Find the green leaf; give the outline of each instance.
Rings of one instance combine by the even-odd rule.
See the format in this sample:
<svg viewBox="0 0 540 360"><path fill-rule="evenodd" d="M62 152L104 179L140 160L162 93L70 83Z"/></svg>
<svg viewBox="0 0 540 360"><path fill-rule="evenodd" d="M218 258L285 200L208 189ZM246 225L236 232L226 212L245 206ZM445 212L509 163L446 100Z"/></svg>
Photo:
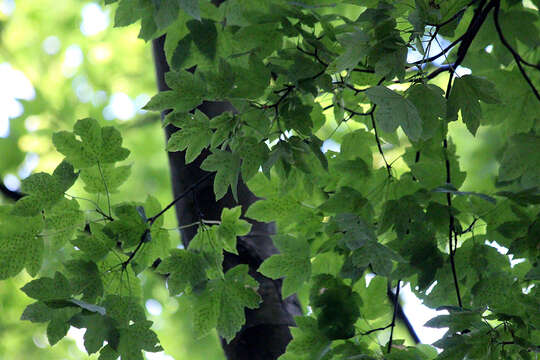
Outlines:
<svg viewBox="0 0 540 360"><path fill-rule="evenodd" d="M284 299L295 293L301 286L305 282L309 281L311 274L310 250L307 241L296 238L286 235L277 235L272 238L275 245L280 251L280 254L273 255L262 263L258 270L262 274L273 279L284 278L282 289L282 295Z"/></svg>
<svg viewBox="0 0 540 360"><path fill-rule="evenodd" d="M142 219L137 207L139 206L135 203L122 203L113 207L113 212L119 218L114 221L107 224L103 230L105 234L116 241L122 242L122 248L129 248L137 245L141 241L143 241L142 237L146 234L147 226L146 222Z"/></svg>
<svg viewBox="0 0 540 360"><path fill-rule="evenodd" d="M254 137L244 137L239 139L239 145L235 148L234 152L240 156L242 160L241 167L242 179L246 181L250 180L258 171L259 169L268 159L270 151L265 143L257 141Z"/></svg>
<svg viewBox="0 0 540 360"><path fill-rule="evenodd" d="M179 71L171 71L166 73L166 81L171 90L161 92L156 95L145 105L144 109L148 110L161 111L168 109L173 109L178 112L187 112L195 108L202 103L203 99L207 92L205 84L199 76L183 70Z"/></svg>
<svg viewBox="0 0 540 360"><path fill-rule="evenodd" d="M181 9L182 9L188 14L194 18L200 21L201 19L199 5L199 1L197 0L178 0Z"/></svg>
<svg viewBox="0 0 540 360"><path fill-rule="evenodd" d="M396 252L385 246L376 242L367 242L366 244L352 253L352 260L354 265L360 268L364 268L370 265L374 273L382 276L389 277L393 266L392 260L397 261L404 261Z"/></svg>
<svg viewBox="0 0 540 360"><path fill-rule="evenodd" d="M118 337L117 332L116 325L110 317L94 313L93 313L75 317L73 325L79 328L86 328L86 330L83 338L86 351L90 354L97 352L102 348L105 341L112 343L119 341L114 337Z"/></svg>
<svg viewBox="0 0 540 360"><path fill-rule="evenodd" d="M0 249L0 280L15 276L25 267L30 275L35 276L41 267L44 248L43 238L37 237L43 227L43 220L41 216L27 217L16 216L11 214L13 208L8 206L0 206Z"/></svg>
<svg viewBox="0 0 540 360"><path fill-rule="evenodd" d="M194 305L194 323L195 331L198 337L205 336L212 328L217 328L219 335L223 337L227 342L230 342L245 322L244 308L254 309L259 306L261 299L257 292L258 287L258 283L248 275L248 265L238 265L228 271L225 275L224 279L218 279L210 281L203 293L197 296Z"/></svg>
<svg viewBox="0 0 540 360"><path fill-rule="evenodd" d="M97 264L99 273L100 273L105 295L116 295L136 298L141 296L141 280L136 275L132 266L124 266L129 256L115 252L116 253L111 252L101 261Z"/></svg>
<svg viewBox="0 0 540 360"><path fill-rule="evenodd" d="M84 253L85 258L90 260L97 261L102 260L116 244L115 240L107 235L104 231L104 225L97 223L92 223L90 226L90 235L85 233L77 235L77 238L72 240L71 243Z"/></svg>
<svg viewBox="0 0 540 360"><path fill-rule="evenodd" d="M100 355L98 359L99 360L117 360L119 356L119 354L114 350L112 346L108 344L109 345L104 346L100 351Z"/></svg>
<svg viewBox="0 0 540 360"><path fill-rule="evenodd" d="M234 198L237 199L237 186L240 169L240 158L236 155L227 151L215 149L213 153L205 159L200 168L207 171L217 171L214 180L214 190L217 200L221 199L226 193L230 185Z"/></svg>
<svg viewBox="0 0 540 360"><path fill-rule="evenodd" d="M140 17L139 6L140 0L121 0L115 14L114 25L116 27L120 27L129 25L137 21Z"/></svg>
<svg viewBox="0 0 540 360"><path fill-rule="evenodd" d="M285 220L294 221L295 219L291 218L289 214L294 214L295 217L301 218L307 214L307 210L303 208L299 202L290 195L282 195L276 194L272 196L266 196L265 199L261 199L252 204L248 209L246 213L246 217L256 220L265 222L266 221L287 221Z"/></svg>
<svg viewBox="0 0 540 360"><path fill-rule="evenodd" d="M375 65L375 73L379 75L390 79L396 77L400 80L403 80L405 76L405 69L404 65L406 62L408 50L404 44L394 45L397 47L390 50L392 51L385 51L381 53L379 58Z"/></svg>
<svg viewBox="0 0 540 360"><path fill-rule="evenodd" d="M482 111L479 102L480 101L490 104L495 104L499 102L499 97L493 84L487 80L476 76L466 75L465 76L456 78L449 96L448 101L447 115L448 121L452 121L457 120L458 111L461 110L462 118L470 132L475 135L480 123L482 116Z"/></svg>
<svg viewBox="0 0 540 360"><path fill-rule="evenodd" d="M70 200L63 198L50 209L52 210L45 212L45 228L47 233L52 241L55 248L59 248L72 238L74 234L77 230L81 230L84 226L84 213L79 208L78 202L74 199Z"/></svg>
<svg viewBox="0 0 540 360"><path fill-rule="evenodd" d="M229 139L230 134L237 125L238 121L238 117L233 117L230 112L225 112L221 114L210 119L210 127L215 130L211 138L211 149L215 148L222 144L225 141Z"/></svg>
<svg viewBox="0 0 540 360"><path fill-rule="evenodd" d="M125 182L131 173L131 165L117 167L112 164L107 164L100 166L95 166L87 168L81 170L81 178L85 184L84 188L87 193L100 193L104 194L117 192L117 188Z"/></svg>
<svg viewBox="0 0 540 360"><path fill-rule="evenodd" d="M51 346L55 344L66 335L70 327L70 323L69 322L72 317L81 311L79 307L72 307L52 308L40 301L27 306L22 315L20 320L28 320L32 322L49 322L46 332L49 343Z"/></svg>
<svg viewBox="0 0 540 360"><path fill-rule="evenodd" d="M366 34L359 30L355 32L342 35L339 39L340 43L342 43L345 48L344 53L337 57L329 66L329 72L338 73L345 70L354 68L367 53L366 45L369 38Z"/></svg>
<svg viewBox="0 0 540 360"><path fill-rule="evenodd" d="M102 304L106 309L106 313L118 323L118 327L125 328L132 322L146 321L146 318L144 310L135 297L129 296L108 295Z"/></svg>
<svg viewBox="0 0 540 360"><path fill-rule="evenodd" d="M163 350L159 345L159 341L154 331L150 330L152 323L151 321L141 321L130 325L126 328L120 329L120 338L117 350L122 359L144 360L141 350L153 352L158 352Z"/></svg>
<svg viewBox="0 0 540 360"><path fill-rule="evenodd" d="M349 160L353 160L359 158L366 162L371 169L373 160L372 159L372 152L370 146L375 145L374 138L373 134L367 132L367 131L359 129L352 132L347 133L343 138L341 143L340 154L344 159Z"/></svg>
<svg viewBox="0 0 540 360"><path fill-rule="evenodd" d="M87 117L86 119L78 120L74 127L74 132L61 131L53 134L53 142L57 150L61 153L66 156L66 160L76 168L85 168L100 164L112 163L126 159L130 152L126 149L121 147L122 142L122 138L118 130L112 127L105 127L101 128L99 124L96 120Z"/></svg>
<svg viewBox="0 0 540 360"><path fill-rule="evenodd" d="M195 236L189 244L188 249L198 254L203 260L206 273L208 278L222 278L223 274L222 265L224 257L223 250L225 244L217 237L217 226L208 227L204 225L200 225ZM194 263L195 267L193 271L198 272L200 267L198 263L199 259L191 258L188 260Z"/></svg>
<svg viewBox="0 0 540 360"><path fill-rule="evenodd" d="M532 134L516 134L509 139L508 147L505 149L499 170L499 181L508 181L516 179L522 176L528 172L537 172L540 167L540 157L538 151L540 147L540 137Z"/></svg>
<svg viewBox="0 0 540 360"><path fill-rule="evenodd" d="M422 121L415 105L409 100L384 86L375 86L368 89L366 93L370 100L377 105L376 120L379 124L381 129L385 132L394 132L398 126L401 126L406 135L413 141L418 141L422 133Z"/></svg>
<svg viewBox="0 0 540 360"><path fill-rule="evenodd" d="M175 122L174 125L181 128L172 134L168 141L167 150L171 152L182 151L187 149L185 157L186 159L186 163L190 163L198 157L204 148L208 146L212 137L212 132L210 129L210 122L207 116L197 109L194 116L186 116L181 122L179 121Z"/></svg>
<svg viewBox="0 0 540 360"><path fill-rule="evenodd" d="M179 8L179 4L175 1L167 1L157 0L154 1L155 9L153 13L153 19L156 25L160 29L164 29L172 23L178 18Z"/></svg>
<svg viewBox="0 0 540 360"><path fill-rule="evenodd" d="M318 207L323 211L331 213L339 213L344 211L352 213L356 213L361 210L364 206L368 204L367 199L363 197L361 193L352 188L348 187L341 188L322 204Z"/></svg>
<svg viewBox="0 0 540 360"><path fill-rule="evenodd" d="M137 274L149 267L157 260L166 257L171 246L169 234L168 230L164 229L158 229L153 226L150 235L151 240L144 243L136 255L133 259L134 270Z"/></svg>
<svg viewBox="0 0 540 360"><path fill-rule="evenodd" d="M200 255L193 251L177 249L171 249L169 257L163 259L156 271L161 274L168 274L167 283L168 289L171 296L179 294L184 291L189 291L199 286L207 280L205 262L204 258Z"/></svg>
<svg viewBox="0 0 540 360"><path fill-rule="evenodd" d="M291 327L291 332L293 336L293 340L287 345L287 353L292 353L298 356L303 356L306 354L318 355L322 353L325 348L330 345L330 341L322 332L319 328L317 321L315 318L307 316L298 316L294 319L298 327Z"/></svg>
<svg viewBox="0 0 540 360"><path fill-rule="evenodd" d="M238 255L238 252L236 248L236 241L237 237L247 235L251 229L251 224L244 220L240 220L242 206L238 206L230 209L223 208L221 216L221 222L217 228L217 236L224 244L224 249L227 251Z"/></svg>
<svg viewBox="0 0 540 360"><path fill-rule="evenodd" d="M376 237L373 226L370 225L361 218L353 214L339 214L335 217L335 221L338 223L339 229L343 231L343 235L340 241L345 247L351 250L355 250L362 247L367 243L376 241Z"/></svg>
<svg viewBox="0 0 540 360"><path fill-rule="evenodd" d="M322 274L315 277L310 293L310 303L317 315L317 322L320 330L324 334L331 340L351 338L355 333L354 325L360 315L359 307L361 300L358 294L356 293L340 279L328 274Z"/></svg>
<svg viewBox="0 0 540 360"><path fill-rule="evenodd" d="M71 288L74 294L83 294L82 299L84 301L92 302L103 295L103 290L104 292L102 281L96 264L92 261L80 260L70 260L64 264L67 271Z"/></svg>
<svg viewBox="0 0 540 360"><path fill-rule="evenodd" d="M443 120L446 115L446 100L444 97L444 91L437 86L430 84L417 84L410 87L406 92L407 98L416 108L422 121L422 134L421 138L424 140L431 138L437 133L442 126Z"/></svg>
<svg viewBox="0 0 540 360"><path fill-rule="evenodd" d="M26 284L21 290L26 293L26 295L37 300L45 301L67 299L71 297L72 291L69 283L66 277L59 272L56 272L54 278L43 277L32 281Z"/></svg>
<svg viewBox="0 0 540 360"><path fill-rule="evenodd" d="M21 191L28 195L19 200L15 205L13 212L15 215L30 216L36 215L43 210L48 210L63 198L64 192L68 190L73 184L79 175L74 172L72 166L64 161L57 167L52 175L47 174L42 172L33 174L23 180L21 186Z"/></svg>
<svg viewBox="0 0 540 360"><path fill-rule="evenodd" d="M280 115L284 120L286 128L294 130L303 135L308 136L312 131L313 123L311 119L310 114L312 110L312 106L302 104L300 100L296 99L296 101L291 101L285 106L280 109Z"/></svg>
<svg viewBox="0 0 540 360"><path fill-rule="evenodd" d="M448 328L449 333L463 332L465 330L479 330L485 328L487 325L482 320L481 314L477 312L466 310L453 311L448 315L439 315L431 319L423 325L423 326L434 328Z"/></svg>

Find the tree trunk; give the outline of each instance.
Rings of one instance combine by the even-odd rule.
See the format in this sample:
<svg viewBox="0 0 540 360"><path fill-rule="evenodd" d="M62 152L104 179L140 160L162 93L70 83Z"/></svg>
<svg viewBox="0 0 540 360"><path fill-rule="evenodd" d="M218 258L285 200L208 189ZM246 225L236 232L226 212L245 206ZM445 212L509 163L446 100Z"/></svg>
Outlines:
<svg viewBox="0 0 540 360"><path fill-rule="evenodd" d="M222 338L222 345L228 360L234 360L266 360L275 359L285 352L286 346L292 338L288 326L294 326L293 317L302 314L300 305L295 295L283 300L281 296L281 281L268 279L255 271L266 258L277 252L270 237L275 231L275 225L248 220L253 225L251 233L238 239L238 255L225 253L223 266L225 271L239 264L249 264L250 273L259 283L259 293L263 300L259 309L253 310L246 309L246 324L233 340L228 345ZM212 179L203 183L189 196L176 203L176 214L180 226L195 222L203 218L207 220L219 220L223 208L241 205L243 215L251 203L257 200L241 180L238 186L238 204L229 191L225 197L218 201L215 200ZM210 152L206 150L193 163L185 164L185 152L168 152L174 197L180 194L207 173L200 169L200 165ZM163 36L153 41L153 51L159 91L169 90L164 80L164 75L169 69L163 48L165 37ZM198 108L210 118L234 109L229 102L205 102ZM182 230L182 242L186 247L197 232L196 226ZM169 124L166 128L167 140L177 129Z"/></svg>

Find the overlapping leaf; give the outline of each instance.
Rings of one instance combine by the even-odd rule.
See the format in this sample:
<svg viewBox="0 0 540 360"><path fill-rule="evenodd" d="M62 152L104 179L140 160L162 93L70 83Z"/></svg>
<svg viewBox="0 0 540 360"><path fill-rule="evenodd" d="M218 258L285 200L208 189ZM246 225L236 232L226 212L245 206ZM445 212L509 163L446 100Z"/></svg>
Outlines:
<svg viewBox="0 0 540 360"><path fill-rule="evenodd" d="M177 72L173 71L167 73L166 77L166 81L168 85L172 90L161 92L153 97L145 106L145 109L150 110L160 111L164 109L173 109L179 112L188 112L201 104L206 92L206 86L202 79L197 75L182 70Z"/></svg>
<svg viewBox="0 0 540 360"><path fill-rule="evenodd" d="M43 218L39 215L28 217L17 216L12 214L13 207L9 206L0 206L0 249L0 279L5 279L16 275L25 267L30 275L35 276L41 267L44 248L44 243L43 238L37 237L43 227Z"/></svg>
<svg viewBox="0 0 540 360"><path fill-rule="evenodd" d="M78 177L78 173L75 173L72 165L64 161L55 169L52 175L42 172L33 174L22 181L21 187L21 191L28 195L19 200L15 205L13 212L15 215L26 216L33 216L44 210L48 210L63 198L64 193L72 186Z"/></svg>
<svg viewBox="0 0 540 360"><path fill-rule="evenodd" d="M414 141L418 140L422 133L422 121L417 109L411 101L384 86L376 86L367 90L366 93L370 100L378 106L376 114L376 118L382 130L386 132L393 132L400 126L408 137Z"/></svg>
<svg viewBox="0 0 540 360"><path fill-rule="evenodd" d="M211 155L207 157L201 165L201 169L208 171L217 171L214 180L214 190L217 200L221 199L226 193L229 187L235 199L237 199L237 187L241 164L240 158L237 155L227 151L216 149Z"/></svg>
<svg viewBox="0 0 540 360"><path fill-rule="evenodd" d="M273 242L281 253L272 256L264 261L259 268L258 271L264 275L271 278L276 279L284 277L282 292L283 298L290 296L298 290L303 283L309 281L311 274L311 266L309 245L306 240L284 235L277 235L273 237Z"/></svg>
<svg viewBox="0 0 540 360"><path fill-rule="evenodd" d="M66 156L66 160L76 168L86 168L101 164L112 163L126 159L130 152L126 149L122 147L122 138L118 130L109 126L101 128L97 120L90 118L76 121L73 132L64 131L58 132L53 135L53 142L57 150L61 153Z"/></svg>
<svg viewBox="0 0 540 360"><path fill-rule="evenodd" d="M499 97L492 83L482 78L471 75L467 75L456 78L448 100L447 117L449 121L457 120L458 111L461 110L462 118L470 132L475 135L480 123L482 116L482 112L479 101L491 104L495 104L499 102Z"/></svg>
<svg viewBox="0 0 540 360"><path fill-rule="evenodd" d="M197 336L203 336L216 327L219 334L226 340L230 342L245 322L244 308L254 309L258 307L261 299L257 292L258 284L255 280L248 275L248 265L238 265L228 271L223 279L218 279L210 281L203 292L196 297L194 304L194 325Z"/></svg>

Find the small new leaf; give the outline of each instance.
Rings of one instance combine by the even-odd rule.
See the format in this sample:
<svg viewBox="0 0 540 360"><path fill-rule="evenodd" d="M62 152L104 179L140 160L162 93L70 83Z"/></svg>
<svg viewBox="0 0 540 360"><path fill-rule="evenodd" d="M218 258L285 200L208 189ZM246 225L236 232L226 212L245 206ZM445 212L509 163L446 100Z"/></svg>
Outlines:
<svg viewBox="0 0 540 360"><path fill-rule="evenodd" d="M234 254L238 254L236 247L236 241L237 237L247 235L251 229L251 224L244 220L240 220L241 212L241 206L238 206L231 209L223 208L221 218L221 222L217 229L217 236L223 242L225 250Z"/></svg>

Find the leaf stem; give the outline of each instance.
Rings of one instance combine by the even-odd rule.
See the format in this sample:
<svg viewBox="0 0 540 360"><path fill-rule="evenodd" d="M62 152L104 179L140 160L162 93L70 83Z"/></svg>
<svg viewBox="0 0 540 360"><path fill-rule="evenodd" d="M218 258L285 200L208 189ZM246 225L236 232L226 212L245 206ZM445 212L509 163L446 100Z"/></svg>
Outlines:
<svg viewBox="0 0 540 360"><path fill-rule="evenodd" d="M102 179L106 194L108 205L108 218L112 218L111 207L110 197L107 185L102 171L101 166L99 161L97 161L98 169L100 173L100 175Z"/></svg>

